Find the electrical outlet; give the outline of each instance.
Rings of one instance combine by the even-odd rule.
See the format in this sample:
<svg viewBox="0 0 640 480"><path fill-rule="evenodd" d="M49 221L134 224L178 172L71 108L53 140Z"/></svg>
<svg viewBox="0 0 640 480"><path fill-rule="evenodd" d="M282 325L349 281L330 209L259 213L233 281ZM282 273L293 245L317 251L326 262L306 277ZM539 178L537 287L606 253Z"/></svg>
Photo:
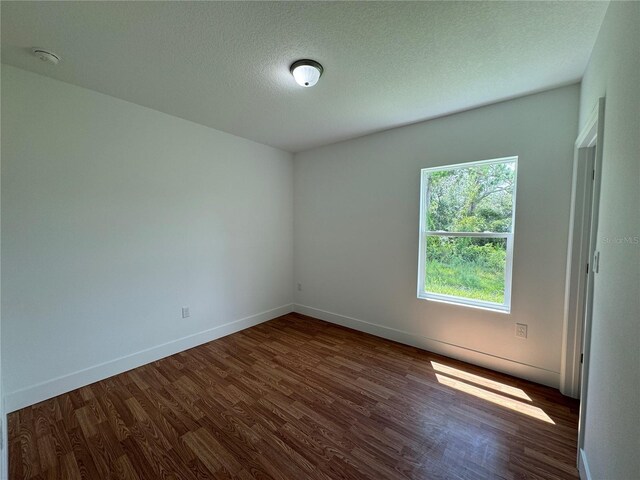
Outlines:
<svg viewBox="0 0 640 480"><path fill-rule="evenodd" d="M302 285L301 283L297 283L297 289L298 291L302 291Z"/></svg>
<svg viewBox="0 0 640 480"><path fill-rule="evenodd" d="M186 318L190 317L190 311L189 307L182 307L182 318Z"/></svg>
<svg viewBox="0 0 640 480"><path fill-rule="evenodd" d="M529 327L525 324L516 323L516 325L515 336L521 338L527 338L528 328Z"/></svg>

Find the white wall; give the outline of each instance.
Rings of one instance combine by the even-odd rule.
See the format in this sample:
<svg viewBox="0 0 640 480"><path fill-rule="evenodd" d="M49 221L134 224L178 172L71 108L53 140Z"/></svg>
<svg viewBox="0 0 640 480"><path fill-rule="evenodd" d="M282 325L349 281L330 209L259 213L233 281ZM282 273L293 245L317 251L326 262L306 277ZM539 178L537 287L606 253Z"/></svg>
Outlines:
<svg viewBox="0 0 640 480"><path fill-rule="evenodd" d="M585 122L600 97L606 96L600 207L597 248L600 252L600 269L595 278L589 379L588 385L584 451L593 479L628 479L640 477L640 380L640 3L611 2L602 26L582 83L580 106L581 124Z"/></svg>
<svg viewBox="0 0 640 480"><path fill-rule="evenodd" d="M2 343L2 331L1 308L0 311L0 479L5 480L8 478L8 448L7 443L8 435L6 417L4 405L2 366L2 351L1 347ZM0 305L1 303L1 272L0 274ZM0 150L0 179L1 177L1 148ZM0 131L0 145L2 144L1 137L1 128ZM1 80L0 78L0 92L1 90ZM1 207L0 209L0 220L1 218ZM0 242L0 251L1 249L1 240ZM0 106L1 104L1 97L0 99Z"/></svg>
<svg viewBox="0 0 640 480"><path fill-rule="evenodd" d="M302 291L296 291L296 310L554 386L559 380L566 257L573 151L573 143L577 134L579 87L574 85L305 152L295 155L294 220L294 281L302 284ZM511 315L416 299L420 168L501 157L519 155L512 305ZM529 324L529 337L526 341L515 337L515 322Z"/></svg>
<svg viewBox="0 0 640 480"><path fill-rule="evenodd" d="M2 366L7 409L13 409L224 334L290 311L292 300L292 211L293 167L291 154L120 100L11 67L2 66ZM181 319L181 306L190 306L191 318ZM246 321L215 329L227 323L249 317Z"/></svg>

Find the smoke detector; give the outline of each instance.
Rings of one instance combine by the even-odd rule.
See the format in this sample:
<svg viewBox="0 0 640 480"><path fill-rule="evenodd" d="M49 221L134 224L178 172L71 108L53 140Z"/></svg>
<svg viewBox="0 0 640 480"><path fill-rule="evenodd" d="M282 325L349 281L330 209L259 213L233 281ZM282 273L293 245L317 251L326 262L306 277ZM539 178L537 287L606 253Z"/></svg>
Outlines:
<svg viewBox="0 0 640 480"><path fill-rule="evenodd" d="M42 61L53 65L57 65L60 61L60 57L56 54L50 51L40 48L33 48L32 51L33 54Z"/></svg>

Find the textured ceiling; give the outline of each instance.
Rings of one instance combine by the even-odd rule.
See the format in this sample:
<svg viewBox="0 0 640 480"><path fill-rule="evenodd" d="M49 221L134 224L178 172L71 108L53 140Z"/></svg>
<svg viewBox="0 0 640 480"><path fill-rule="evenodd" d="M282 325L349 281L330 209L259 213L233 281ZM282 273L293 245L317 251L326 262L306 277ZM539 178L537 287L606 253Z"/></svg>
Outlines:
<svg viewBox="0 0 640 480"><path fill-rule="evenodd" d="M580 80L608 3L578 2L14 2L2 1L2 62L104 93L253 140L294 152ZM299 58L312 58L322 63L326 71L317 86L306 90L296 85L287 68ZM50 48L64 59L57 67L42 63L29 53L33 46Z"/></svg>

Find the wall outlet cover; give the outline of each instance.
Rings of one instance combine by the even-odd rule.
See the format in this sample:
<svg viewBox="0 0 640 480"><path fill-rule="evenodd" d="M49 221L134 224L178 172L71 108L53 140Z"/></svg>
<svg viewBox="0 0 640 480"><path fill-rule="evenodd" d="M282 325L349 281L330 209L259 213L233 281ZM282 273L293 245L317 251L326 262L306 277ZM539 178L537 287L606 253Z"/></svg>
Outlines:
<svg viewBox="0 0 640 480"><path fill-rule="evenodd" d="M524 324L517 323L515 333L516 337L523 338L527 338L528 330L528 325Z"/></svg>

